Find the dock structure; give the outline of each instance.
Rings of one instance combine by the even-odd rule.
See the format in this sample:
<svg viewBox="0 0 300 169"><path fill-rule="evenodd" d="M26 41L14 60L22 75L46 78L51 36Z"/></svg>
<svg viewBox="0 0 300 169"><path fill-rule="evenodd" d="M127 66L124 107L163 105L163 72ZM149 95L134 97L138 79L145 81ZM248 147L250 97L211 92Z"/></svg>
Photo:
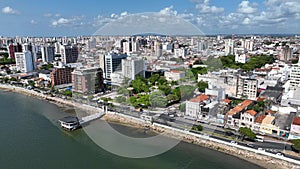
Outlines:
<svg viewBox="0 0 300 169"><path fill-rule="evenodd" d="M81 120L79 120L79 124L82 125L91 121L101 118L105 113L104 112L100 112L98 113L89 115L81 118Z"/></svg>
<svg viewBox="0 0 300 169"><path fill-rule="evenodd" d="M101 118L105 113L104 112L101 112L93 114L83 117L79 120L78 117L68 116L58 120L59 123L62 128L70 131L75 130L81 127L85 124L91 121Z"/></svg>

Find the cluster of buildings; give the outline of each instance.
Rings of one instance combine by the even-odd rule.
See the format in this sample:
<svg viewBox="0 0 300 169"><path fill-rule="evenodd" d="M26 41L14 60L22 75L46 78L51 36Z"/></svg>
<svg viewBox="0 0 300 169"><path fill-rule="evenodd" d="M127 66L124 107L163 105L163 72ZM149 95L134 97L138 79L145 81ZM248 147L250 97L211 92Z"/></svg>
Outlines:
<svg viewBox="0 0 300 169"><path fill-rule="evenodd" d="M210 56L217 58L221 56L233 55L236 63L244 64L257 55L268 55L278 59L273 64L269 64L249 72L244 72L238 69L224 69L197 76L198 81L206 81L210 85L204 92L193 98L182 102L186 102L185 117L237 129L245 125L257 132L292 138L300 136L299 125L300 87L300 62L296 63L295 59L299 58L300 40L299 36L282 37L260 36L207 36L175 37L146 35L148 36L125 36L103 37L99 36L83 37L36 38L32 37L18 37L12 38L0 37L0 59L4 57L3 53L7 54L8 58L14 59L17 63L0 67L0 73L9 77L15 77L28 82L32 77L36 84L58 88L71 87L75 93L92 94L103 91L108 86L119 86L135 79L139 76L149 78L154 72L165 76L167 81L178 81L188 76L186 71L195 63L200 60L205 60ZM258 111L253 109L260 101L264 101L267 106ZM237 104L232 104L237 100L241 101ZM50 65L46 70L44 66Z"/></svg>

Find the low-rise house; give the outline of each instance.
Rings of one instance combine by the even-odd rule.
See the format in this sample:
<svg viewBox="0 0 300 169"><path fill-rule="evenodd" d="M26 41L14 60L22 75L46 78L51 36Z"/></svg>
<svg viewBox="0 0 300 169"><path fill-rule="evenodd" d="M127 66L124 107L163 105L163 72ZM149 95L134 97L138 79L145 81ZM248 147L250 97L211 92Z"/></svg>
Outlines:
<svg viewBox="0 0 300 169"><path fill-rule="evenodd" d="M292 121L290 132L289 139L299 139L300 137L300 117L294 117L293 122Z"/></svg>
<svg viewBox="0 0 300 169"><path fill-rule="evenodd" d="M166 79L166 80L171 81L178 81L183 78L185 77L185 72L178 70L169 70L171 71L166 71L164 74L164 75Z"/></svg>
<svg viewBox="0 0 300 169"><path fill-rule="evenodd" d="M272 135L278 135L278 134L280 130L279 126L276 126L275 123L275 118L274 116L266 115L266 116L262 121L260 128L260 132L263 133L264 133Z"/></svg>
<svg viewBox="0 0 300 169"><path fill-rule="evenodd" d="M252 129L253 131L254 127L254 123L256 116L257 118L258 113L256 111L252 110L248 110L246 111L242 113L241 112L240 127L247 127Z"/></svg>
<svg viewBox="0 0 300 169"><path fill-rule="evenodd" d="M208 88L205 89L205 94L207 95L211 95L216 96L216 100L219 101L224 100L225 98L226 93L225 92L225 88L219 88L216 86L212 86L214 85L209 84Z"/></svg>
<svg viewBox="0 0 300 169"><path fill-rule="evenodd" d="M200 116L201 111L201 107L206 105L206 104L210 103L210 97L208 95L202 94L200 95L195 98L190 99L189 101L186 101L186 111L185 115L191 117L195 119L198 119Z"/></svg>
<svg viewBox="0 0 300 169"><path fill-rule="evenodd" d="M227 112L226 115L227 121L226 123L228 127L233 128L238 128L240 123L239 120L240 122L241 113L246 110L247 110L248 106L252 105L253 103L254 102L250 100L246 100L244 101L232 109Z"/></svg>
<svg viewBox="0 0 300 169"><path fill-rule="evenodd" d="M210 103L201 107L201 110L199 118L202 120L211 121L216 122L216 118L218 110L218 104L220 104L216 101L214 101Z"/></svg>
<svg viewBox="0 0 300 169"><path fill-rule="evenodd" d="M267 115L258 115L255 120L254 123L253 131L255 132L259 132L260 131L260 127L262 123L262 122L266 116Z"/></svg>
<svg viewBox="0 0 300 169"><path fill-rule="evenodd" d="M265 98L265 99L270 101L274 103L280 103L281 101L282 96L283 92L283 88L279 87L272 87L268 86L267 89L262 91L260 95L261 98Z"/></svg>

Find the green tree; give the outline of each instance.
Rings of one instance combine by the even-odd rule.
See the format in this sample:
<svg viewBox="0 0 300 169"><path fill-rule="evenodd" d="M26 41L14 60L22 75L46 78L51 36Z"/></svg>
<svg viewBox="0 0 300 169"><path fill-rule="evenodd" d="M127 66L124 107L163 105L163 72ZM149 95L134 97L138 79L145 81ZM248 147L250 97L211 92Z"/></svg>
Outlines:
<svg viewBox="0 0 300 169"><path fill-rule="evenodd" d="M179 100L179 96L178 98L175 94L168 94L170 95L166 95L168 96L166 97L168 101L169 102L178 101Z"/></svg>
<svg viewBox="0 0 300 169"><path fill-rule="evenodd" d="M137 104L144 105L142 106L147 107L151 105L149 98L151 96L148 94L144 95L138 95Z"/></svg>
<svg viewBox="0 0 300 169"><path fill-rule="evenodd" d="M188 70L185 70L185 77L180 80L183 81L195 81L197 79L198 75L196 77L194 74L190 69L186 69Z"/></svg>
<svg viewBox="0 0 300 169"><path fill-rule="evenodd" d="M138 93L145 92L149 92L149 89L147 85L142 79L138 78L132 81L132 86L135 92Z"/></svg>
<svg viewBox="0 0 300 169"><path fill-rule="evenodd" d="M62 93L62 95L72 97L72 91L68 90L64 90Z"/></svg>
<svg viewBox="0 0 300 169"><path fill-rule="evenodd" d="M165 77L164 76L160 76L158 80L158 84L161 85L163 85L167 83L167 81Z"/></svg>
<svg viewBox="0 0 300 169"><path fill-rule="evenodd" d="M201 125L194 125L192 128L192 130L198 131L202 131L203 130L203 126Z"/></svg>
<svg viewBox="0 0 300 169"><path fill-rule="evenodd" d="M126 102L126 98L123 96L117 96L115 99L116 102L119 103L125 103Z"/></svg>
<svg viewBox="0 0 300 169"><path fill-rule="evenodd" d="M11 76L10 81L17 81L17 79L13 77L12 78Z"/></svg>
<svg viewBox="0 0 300 169"><path fill-rule="evenodd" d="M211 57L208 57L206 61L203 61L204 64L207 65L207 71L217 71L223 68L223 65L220 59L218 58L214 58L213 56L209 56Z"/></svg>
<svg viewBox="0 0 300 169"><path fill-rule="evenodd" d="M154 83L157 82L160 77L160 75L158 74L153 74L148 80L152 85L156 84Z"/></svg>
<svg viewBox="0 0 300 169"><path fill-rule="evenodd" d="M292 146L295 150L300 151L300 139L295 139L291 141L293 144Z"/></svg>
<svg viewBox="0 0 300 169"><path fill-rule="evenodd" d="M165 97L163 92L161 91L156 91L158 92L154 92L150 94L149 99L150 103L152 107L166 107L166 106L168 102L166 97Z"/></svg>
<svg viewBox="0 0 300 169"><path fill-rule="evenodd" d="M242 127L239 129L239 133L244 137L246 137L252 140L254 140L256 136L256 135L250 128L246 127Z"/></svg>
<svg viewBox="0 0 300 169"><path fill-rule="evenodd" d="M119 87L117 90L118 95L119 94L128 95L129 93L128 89L124 87Z"/></svg>
<svg viewBox="0 0 300 169"><path fill-rule="evenodd" d="M35 82L33 80L29 80L28 83L30 86L35 86Z"/></svg>
<svg viewBox="0 0 300 169"><path fill-rule="evenodd" d="M208 83L204 81L200 81L197 83L198 89L200 92L205 92L205 89L208 88Z"/></svg>
<svg viewBox="0 0 300 169"><path fill-rule="evenodd" d="M133 107L137 106L138 102L137 104L137 98L135 96L131 96L129 99L130 102L132 106L135 106Z"/></svg>
<svg viewBox="0 0 300 169"><path fill-rule="evenodd" d="M183 86L179 86L180 94L181 97L180 98L181 100L185 100L189 99L193 97L193 93L197 87L196 86L186 85L181 85Z"/></svg>
<svg viewBox="0 0 300 169"><path fill-rule="evenodd" d="M167 94L171 93L171 87L169 85L163 84L165 85L159 85L158 88L159 90L163 91L165 95L169 95Z"/></svg>
<svg viewBox="0 0 300 169"><path fill-rule="evenodd" d="M198 79L198 74L204 75L202 74L207 74L207 69L204 67L198 67L196 68L191 68L191 72L192 72L194 77L196 78L194 79Z"/></svg>
<svg viewBox="0 0 300 169"><path fill-rule="evenodd" d="M181 105L180 103L179 109L181 112L185 112L186 110L186 103L182 103Z"/></svg>

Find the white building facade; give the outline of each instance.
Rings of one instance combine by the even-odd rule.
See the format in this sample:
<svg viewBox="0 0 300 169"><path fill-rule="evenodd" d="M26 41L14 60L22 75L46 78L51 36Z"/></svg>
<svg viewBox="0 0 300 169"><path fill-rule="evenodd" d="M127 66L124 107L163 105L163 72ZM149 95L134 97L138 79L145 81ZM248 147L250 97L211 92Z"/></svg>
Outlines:
<svg viewBox="0 0 300 169"><path fill-rule="evenodd" d="M20 72L26 73L34 70L33 59L32 55L30 51L25 51L27 52L16 52L15 55L16 64L17 70L22 71Z"/></svg>

